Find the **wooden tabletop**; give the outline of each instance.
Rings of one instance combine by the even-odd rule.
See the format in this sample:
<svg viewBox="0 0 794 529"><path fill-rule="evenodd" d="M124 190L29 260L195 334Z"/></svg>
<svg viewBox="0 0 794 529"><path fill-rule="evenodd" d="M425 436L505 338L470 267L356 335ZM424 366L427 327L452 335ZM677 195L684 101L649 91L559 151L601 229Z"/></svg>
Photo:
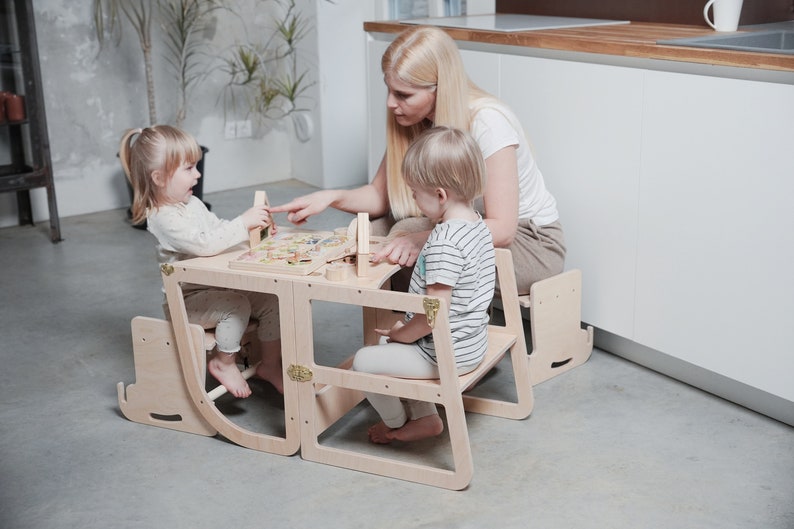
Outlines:
<svg viewBox="0 0 794 529"><path fill-rule="evenodd" d="M511 33L457 28L444 28L455 40L576 52L592 53L646 59L656 59L746 68L794 72L794 55L748 52L665 45L656 44L657 40L698 37L715 34L711 29L697 26L635 22L629 24L583 27L577 28L515 32ZM393 21L364 22L364 30L368 32L397 33L410 26Z"/></svg>

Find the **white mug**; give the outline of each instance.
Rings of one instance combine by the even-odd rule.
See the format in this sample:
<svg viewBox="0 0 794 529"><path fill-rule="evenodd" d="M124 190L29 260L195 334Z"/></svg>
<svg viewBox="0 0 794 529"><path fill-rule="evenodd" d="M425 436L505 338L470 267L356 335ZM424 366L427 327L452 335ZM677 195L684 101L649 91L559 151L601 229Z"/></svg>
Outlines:
<svg viewBox="0 0 794 529"><path fill-rule="evenodd" d="M703 13L706 23L718 32L733 32L737 30L743 2L743 0L708 0L704 8ZM709 7L713 7L713 23L709 18L708 13Z"/></svg>

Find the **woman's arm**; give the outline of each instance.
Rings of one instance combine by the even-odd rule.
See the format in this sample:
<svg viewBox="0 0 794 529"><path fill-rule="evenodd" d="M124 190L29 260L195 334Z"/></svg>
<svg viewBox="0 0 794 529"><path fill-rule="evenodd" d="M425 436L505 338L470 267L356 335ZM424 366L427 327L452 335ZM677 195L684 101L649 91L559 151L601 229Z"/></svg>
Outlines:
<svg viewBox="0 0 794 529"><path fill-rule="evenodd" d="M511 245L516 234L518 218L518 175L516 151L516 146L508 146L497 151L485 160L486 170L486 181L483 198L485 212L484 220L491 232L495 247L507 247Z"/></svg>
<svg viewBox="0 0 794 529"><path fill-rule="evenodd" d="M322 190L295 199L288 203L270 208L270 213L288 212L287 220L296 225L304 224L310 216L320 213L329 206L342 211L353 213L366 212L373 218L384 216L388 211L388 195L386 186L385 157L384 157L374 178L371 183L352 190Z"/></svg>

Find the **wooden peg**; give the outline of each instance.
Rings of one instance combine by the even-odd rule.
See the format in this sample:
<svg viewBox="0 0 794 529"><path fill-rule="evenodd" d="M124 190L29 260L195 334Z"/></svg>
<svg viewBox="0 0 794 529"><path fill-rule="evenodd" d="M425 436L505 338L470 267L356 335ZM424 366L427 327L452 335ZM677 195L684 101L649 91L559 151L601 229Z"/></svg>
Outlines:
<svg viewBox="0 0 794 529"><path fill-rule="evenodd" d="M370 255L369 241L370 237L370 226L368 213L358 213L357 218L356 243L356 273L357 277L364 277L368 276Z"/></svg>

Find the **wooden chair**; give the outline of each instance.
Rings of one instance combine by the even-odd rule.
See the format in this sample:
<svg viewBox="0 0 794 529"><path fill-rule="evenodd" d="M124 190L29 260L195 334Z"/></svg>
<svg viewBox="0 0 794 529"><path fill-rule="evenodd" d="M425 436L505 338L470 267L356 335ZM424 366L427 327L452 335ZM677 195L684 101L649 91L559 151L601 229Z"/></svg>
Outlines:
<svg viewBox="0 0 794 529"><path fill-rule="evenodd" d="M166 320L139 316L132 319L131 325L136 382L125 387L123 381L117 384L119 406L124 416L132 421L202 435L213 436L218 432L198 412L188 392L183 375L172 325ZM206 353L214 348L215 342L214 334L196 325L189 325L194 344L202 344L201 350L195 352L199 359L202 380L206 377ZM254 337L255 323L251 322L246 330L243 341L245 350L252 365L243 371L244 378L248 379L254 374L259 355ZM227 392L224 386L220 385L208 392L209 399L214 400Z"/></svg>
<svg viewBox="0 0 794 529"><path fill-rule="evenodd" d="M508 250L496 249L496 263L506 322L504 326L490 325L488 329L488 349L485 359L475 371L463 376L457 376L448 321L448 308L442 299L439 303L433 335L438 357L440 380L413 380L349 371L350 360L339 367L320 366L314 360L311 303L315 300L364 306L365 328L372 328L384 313L393 320L394 311L425 312L425 296L383 290L373 291L351 288L329 290L322 283L295 284L294 301L299 312L308 316L304 322L297 322L296 342L298 365L290 366L288 371L300 376L298 387L301 412L301 454L304 459L455 490L464 489L473 476L473 462L465 415L467 411L523 420L531 413L534 402L529 372L529 365L511 256ZM363 399L363 391L434 402L444 407L453 463L452 469L370 454L355 450L323 446L319 440L320 435ZM517 398L516 403L462 394L497 364L509 351ZM381 452L388 453L393 447L382 447ZM375 343L371 337L366 343Z"/></svg>
<svg viewBox="0 0 794 529"><path fill-rule="evenodd" d="M530 355L530 368L533 386L585 363L591 355L593 347L593 327L581 328L581 301L582 275L580 270L574 269L535 283L530 287L530 296L519 296L519 305L529 309L532 343L532 349Z"/></svg>

